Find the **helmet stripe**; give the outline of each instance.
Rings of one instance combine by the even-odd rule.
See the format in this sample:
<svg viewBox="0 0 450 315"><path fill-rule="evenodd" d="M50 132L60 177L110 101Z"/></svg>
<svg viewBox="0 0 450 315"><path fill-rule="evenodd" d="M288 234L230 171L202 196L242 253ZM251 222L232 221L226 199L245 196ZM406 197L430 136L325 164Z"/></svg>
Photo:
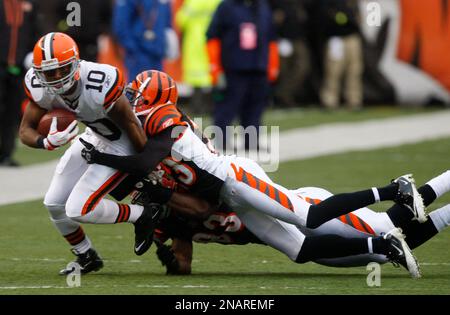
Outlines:
<svg viewBox="0 0 450 315"><path fill-rule="evenodd" d="M55 33L51 33L50 36L51 36L50 39L49 43L50 49L50 57L51 59L55 57L54 54L54 39Z"/></svg>
<svg viewBox="0 0 450 315"><path fill-rule="evenodd" d="M157 72L158 85L157 94L155 98L152 103L153 104L155 104L160 101L162 94L162 86L161 77L159 72Z"/></svg>
<svg viewBox="0 0 450 315"><path fill-rule="evenodd" d="M52 38L52 34L54 33L50 33L45 36L43 40L43 50L44 54L43 55L46 61L52 59L50 52L50 45L51 47L50 39Z"/></svg>
<svg viewBox="0 0 450 315"><path fill-rule="evenodd" d="M168 79L168 85L170 85L166 88L169 89L169 92L166 99L164 103L167 103L170 99L170 98L172 91L172 83L173 83L171 78L170 77L166 78Z"/></svg>
<svg viewBox="0 0 450 315"><path fill-rule="evenodd" d="M41 49L41 61L45 60L44 42L45 35L41 40L39 46Z"/></svg>

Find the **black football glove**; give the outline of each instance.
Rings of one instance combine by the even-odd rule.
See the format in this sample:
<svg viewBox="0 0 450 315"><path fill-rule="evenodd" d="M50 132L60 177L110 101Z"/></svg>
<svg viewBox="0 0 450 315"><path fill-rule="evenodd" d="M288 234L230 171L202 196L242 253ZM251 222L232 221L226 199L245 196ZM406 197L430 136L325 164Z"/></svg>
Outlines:
<svg viewBox="0 0 450 315"><path fill-rule="evenodd" d="M179 274L179 264L175 256L171 247L167 245L156 243L158 247L157 251L156 252L158 259L161 261L162 265L166 267L166 274L169 275L174 275Z"/></svg>
<svg viewBox="0 0 450 315"><path fill-rule="evenodd" d="M80 137L79 139L82 144L83 144L85 148L83 148L81 152L81 156L86 160L88 164L94 164L98 160L98 156L100 153L92 144L86 141Z"/></svg>

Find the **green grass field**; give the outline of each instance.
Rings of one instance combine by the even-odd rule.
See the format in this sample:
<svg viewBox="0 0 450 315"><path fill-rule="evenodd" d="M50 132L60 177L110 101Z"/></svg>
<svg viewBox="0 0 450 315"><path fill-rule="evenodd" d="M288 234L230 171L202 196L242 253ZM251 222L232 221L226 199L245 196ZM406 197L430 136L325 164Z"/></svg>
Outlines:
<svg viewBox="0 0 450 315"><path fill-rule="evenodd" d="M82 277L81 288L68 288L65 278L57 275L58 270L63 267L73 258L67 245L53 227L40 200L0 207L1 218L0 223L0 294L191 294L356 294L450 294L450 254L448 250L450 242L450 230L445 231L415 251L422 265L423 279L412 280L405 270L388 265L382 266L381 287L367 287L366 282L367 272L364 267L343 269L326 267L310 263L302 265L295 264L283 255L268 247L259 245L234 246L194 244L193 274L189 276L166 276L165 271L154 255L155 247L142 257L135 256L132 249L133 241L133 227L130 223L112 226L86 225L85 229L105 261L105 267L99 272ZM387 184L390 179L408 172L414 172L418 185L447 169L450 153L450 138L394 148L365 152L355 152L281 164L279 171L270 175L274 180L290 188L305 186L321 186L336 193ZM450 202L450 193L435 202L429 209L433 210ZM377 204L376 210L386 209L390 203Z"/></svg>

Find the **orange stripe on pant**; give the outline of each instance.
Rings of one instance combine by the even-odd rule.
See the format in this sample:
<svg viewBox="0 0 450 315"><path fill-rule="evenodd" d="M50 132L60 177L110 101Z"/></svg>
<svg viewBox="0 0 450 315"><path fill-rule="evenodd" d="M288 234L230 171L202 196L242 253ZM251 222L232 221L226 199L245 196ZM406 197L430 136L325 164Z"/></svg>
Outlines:
<svg viewBox="0 0 450 315"><path fill-rule="evenodd" d="M127 175L121 172L117 172L111 176L101 187L90 196L84 205L82 211L82 215L85 215L93 210L104 196L117 186L126 176Z"/></svg>
<svg viewBox="0 0 450 315"><path fill-rule="evenodd" d="M247 172L242 168L239 168L239 172L236 166L231 162L231 166L235 173L237 180L244 183L257 190L263 193L280 204L284 207L291 211L294 211L293 206L291 202L287 196L282 192L271 185L251 174Z"/></svg>

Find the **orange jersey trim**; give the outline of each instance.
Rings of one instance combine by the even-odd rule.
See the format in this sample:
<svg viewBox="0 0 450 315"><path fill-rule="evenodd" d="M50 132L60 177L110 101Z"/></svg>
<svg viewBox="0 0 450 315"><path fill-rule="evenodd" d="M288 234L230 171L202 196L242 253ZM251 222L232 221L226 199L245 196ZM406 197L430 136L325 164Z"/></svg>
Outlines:
<svg viewBox="0 0 450 315"><path fill-rule="evenodd" d="M124 88L124 78L121 71L119 71L116 67L116 79L114 83L110 89L107 93L105 97L104 105L103 106L105 110L109 110L108 109L122 94L122 92Z"/></svg>

